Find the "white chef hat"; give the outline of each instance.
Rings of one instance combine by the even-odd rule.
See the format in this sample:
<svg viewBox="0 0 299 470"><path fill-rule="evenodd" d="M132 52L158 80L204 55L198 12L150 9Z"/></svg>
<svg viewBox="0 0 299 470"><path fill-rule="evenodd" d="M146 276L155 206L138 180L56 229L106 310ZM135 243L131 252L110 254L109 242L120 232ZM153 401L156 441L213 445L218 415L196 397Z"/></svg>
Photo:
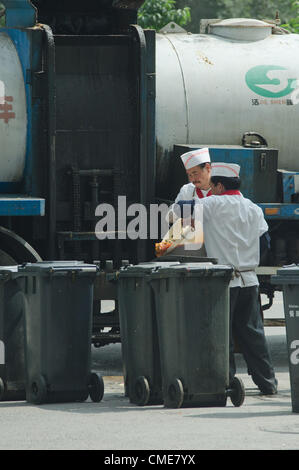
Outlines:
<svg viewBox="0 0 299 470"><path fill-rule="evenodd" d="M240 166L237 164L221 162L216 162L211 164L211 177L215 176L232 177L239 177L240 170Z"/></svg>
<svg viewBox="0 0 299 470"><path fill-rule="evenodd" d="M202 149L197 149L183 154L182 156L181 154L181 159L184 165L186 170L198 165L212 161L210 160L209 149L207 148L200 148Z"/></svg>

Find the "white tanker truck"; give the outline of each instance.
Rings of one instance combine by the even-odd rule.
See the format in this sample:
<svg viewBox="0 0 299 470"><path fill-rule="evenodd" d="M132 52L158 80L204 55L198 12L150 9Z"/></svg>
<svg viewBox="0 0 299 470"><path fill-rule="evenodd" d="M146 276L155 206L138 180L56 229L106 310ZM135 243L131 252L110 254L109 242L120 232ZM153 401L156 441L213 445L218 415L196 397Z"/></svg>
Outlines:
<svg viewBox="0 0 299 470"><path fill-rule="evenodd" d="M0 29L0 138L2 152L0 162L0 265L47 259L67 259L76 255L89 261L102 257L110 270L111 259L118 270L124 250L130 263L144 259L145 245L130 245L121 251L119 243L105 242L105 246L95 242L92 208L107 198L115 202L117 195L128 193L129 200L150 203L155 195L158 201L173 201L186 176L178 155L184 152L202 146L209 146L212 160L234 162L241 164L242 192L262 207L269 226L272 241L271 254L259 270L262 291L269 295L271 303L276 286L269 281L277 266L299 262L299 105L299 35L288 33L274 24L252 19L206 20L201 34L191 34L172 24L156 34L156 71L153 55L155 42L154 33L133 25L137 20L136 6L129 15L122 2L99 1L97 24L91 14L94 1L86 1L86 15L81 18L82 31L69 24L66 5L40 0L6 0L6 27ZM102 299L114 299L115 291L111 292L111 283L104 282L98 297ZM154 101L154 76L156 76L156 109ZM153 197L153 181L156 181L156 191Z"/></svg>

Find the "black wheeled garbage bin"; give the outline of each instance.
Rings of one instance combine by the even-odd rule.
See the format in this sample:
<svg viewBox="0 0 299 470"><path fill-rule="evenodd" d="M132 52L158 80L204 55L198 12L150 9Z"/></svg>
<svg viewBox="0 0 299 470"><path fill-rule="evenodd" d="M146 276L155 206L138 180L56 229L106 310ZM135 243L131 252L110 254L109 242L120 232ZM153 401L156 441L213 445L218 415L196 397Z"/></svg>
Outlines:
<svg viewBox="0 0 299 470"><path fill-rule="evenodd" d="M25 347L26 369L26 401L36 404L71 401L85 401L89 395L92 400L98 402L103 398L104 386L102 377L95 372L91 373L91 338L93 299L93 287L97 269L95 265L90 265L78 262L54 262L28 263L19 268L19 280L25 295L26 306L25 311Z"/></svg>
<svg viewBox="0 0 299 470"><path fill-rule="evenodd" d="M175 266L167 267L161 267L151 275L151 283L155 292L157 322L161 363L163 390L163 400L166 407L177 408L184 406L225 406L229 395L235 406L240 406L243 402L245 394L241 379L235 378L233 384L229 384L229 283L231 279L232 267L207 263L189 263Z"/></svg>
<svg viewBox="0 0 299 470"><path fill-rule="evenodd" d="M271 277L271 282L277 285L281 285L283 290L284 310L286 330L287 350L289 365L291 392L292 411L298 413L299 413L299 266L279 268L276 275Z"/></svg>
<svg viewBox="0 0 299 470"><path fill-rule="evenodd" d="M24 340L24 298L23 293L19 286L17 281L18 273L18 266L1 267L0 274L0 401L17 400L26 400L25 383L25 363Z"/></svg>
<svg viewBox="0 0 299 470"><path fill-rule="evenodd" d="M118 278L118 292L120 323L121 342L122 346L123 368L126 394L129 398L130 402L138 405L163 404L159 347L155 311L155 303L152 289L149 281L153 269L163 265L174 265L180 263L174 262L161 262L140 263L139 265L129 265L121 268Z"/></svg>

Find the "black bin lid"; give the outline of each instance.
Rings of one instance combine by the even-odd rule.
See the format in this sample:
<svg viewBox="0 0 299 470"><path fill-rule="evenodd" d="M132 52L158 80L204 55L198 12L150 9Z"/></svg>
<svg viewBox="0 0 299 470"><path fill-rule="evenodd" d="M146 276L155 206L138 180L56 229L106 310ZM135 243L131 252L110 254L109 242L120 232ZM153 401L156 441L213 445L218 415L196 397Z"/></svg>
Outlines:
<svg viewBox="0 0 299 470"><path fill-rule="evenodd" d="M140 263L136 265L129 265L125 266L120 269L120 276L125 275L125 276L129 275L140 274L144 273L145 274L151 273L152 271L164 266L170 267L171 266L179 265L180 263L176 261L162 262L150 261L152 262L148 262Z"/></svg>
<svg viewBox="0 0 299 470"><path fill-rule="evenodd" d="M18 272L18 270L19 266L17 265L13 265L11 266L2 266L1 265L0 270L1 275L2 273L11 272Z"/></svg>
<svg viewBox="0 0 299 470"><path fill-rule="evenodd" d="M271 283L274 284L299 284L299 265L293 264L291 265L285 266L279 269L277 269L277 271L276 275L271 276Z"/></svg>
<svg viewBox="0 0 299 470"><path fill-rule="evenodd" d="M277 270L277 275L282 275L282 276L286 275L299 276L299 266L297 265L291 264L293 265L284 266L284 267Z"/></svg>
<svg viewBox="0 0 299 470"><path fill-rule="evenodd" d="M10 279L14 277L14 272L16 277L17 275L18 277L18 270L19 266L17 265L14 265L10 266L1 266L0 269L0 280L4 281Z"/></svg>
<svg viewBox="0 0 299 470"><path fill-rule="evenodd" d="M26 263L20 266L19 267L19 273L35 273L40 272L40 273L44 272L65 271L77 271L96 272L98 269L96 265L84 263L83 261L62 261L44 261L33 263Z"/></svg>
<svg viewBox="0 0 299 470"><path fill-rule="evenodd" d="M182 263L178 265L172 266L161 266L154 272L158 275L168 275L173 276L190 275L199 276L199 277L208 275L215 276L226 276L232 274L233 270L232 266L224 265L216 265L211 262L201 262L197 263Z"/></svg>

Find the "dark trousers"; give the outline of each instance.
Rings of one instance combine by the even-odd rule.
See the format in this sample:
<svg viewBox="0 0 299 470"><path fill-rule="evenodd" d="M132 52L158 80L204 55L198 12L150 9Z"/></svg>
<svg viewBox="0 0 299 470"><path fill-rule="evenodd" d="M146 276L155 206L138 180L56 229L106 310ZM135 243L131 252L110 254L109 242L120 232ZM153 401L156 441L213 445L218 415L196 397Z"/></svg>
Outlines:
<svg viewBox="0 0 299 470"><path fill-rule="evenodd" d="M235 339L238 344L246 362L248 370L252 377L252 379L262 392L272 391L276 387L277 383L274 372L266 339L265 337L259 297L259 286L239 288L238 287L230 288L230 381L234 377L236 370L233 339Z"/></svg>

